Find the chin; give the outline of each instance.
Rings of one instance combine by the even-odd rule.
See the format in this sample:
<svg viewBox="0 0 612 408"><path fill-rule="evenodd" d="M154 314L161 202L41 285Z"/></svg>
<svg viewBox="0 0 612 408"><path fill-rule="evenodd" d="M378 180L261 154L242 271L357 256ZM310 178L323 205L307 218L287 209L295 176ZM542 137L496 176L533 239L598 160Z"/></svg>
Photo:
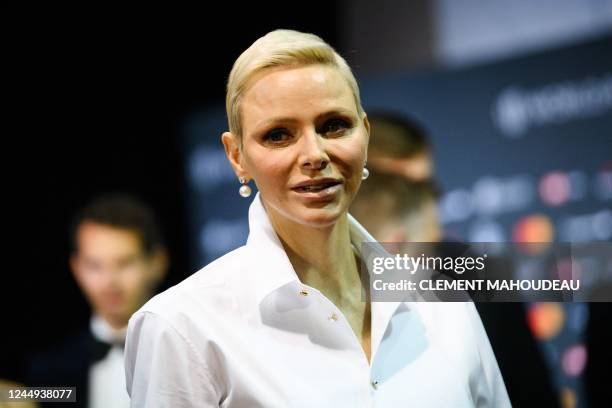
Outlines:
<svg viewBox="0 0 612 408"><path fill-rule="evenodd" d="M276 218L282 219L309 227L324 228L332 226L342 218L348 212L348 206L344 199L327 202L314 202L306 203L299 201L288 200L282 203L271 204L264 200L265 206L268 212L272 211Z"/></svg>
<svg viewBox="0 0 612 408"><path fill-rule="evenodd" d="M323 228L332 226L341 219L342 216L346 214L347 210L342 210L338 205L333 208L303 208L298 214L294 214L294 219L301 224L313 227Z"/></svg>
<svg viewBox="0 0 612 408"><path fill-rule="evenodd" d="M120 319L124 317L127 313L128 308L126 306L122 305L121 306L117 306L109 307L106 309L106 314L114 319Z"/></svg>

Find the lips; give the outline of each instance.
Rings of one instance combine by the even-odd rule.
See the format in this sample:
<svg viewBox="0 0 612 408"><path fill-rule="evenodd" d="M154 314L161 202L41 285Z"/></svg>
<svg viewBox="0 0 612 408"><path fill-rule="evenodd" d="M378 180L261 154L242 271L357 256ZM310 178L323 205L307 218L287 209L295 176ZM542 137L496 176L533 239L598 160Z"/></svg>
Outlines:
<svg viewBox="0 0 612 408"><path fill-rule="evenodd" d="M293 191L306 193L309 192L317 192L333 187L342 183L341 180L330 178L325 178L323 179L318 179L308 180L300 183L293 187Z"/></svg>

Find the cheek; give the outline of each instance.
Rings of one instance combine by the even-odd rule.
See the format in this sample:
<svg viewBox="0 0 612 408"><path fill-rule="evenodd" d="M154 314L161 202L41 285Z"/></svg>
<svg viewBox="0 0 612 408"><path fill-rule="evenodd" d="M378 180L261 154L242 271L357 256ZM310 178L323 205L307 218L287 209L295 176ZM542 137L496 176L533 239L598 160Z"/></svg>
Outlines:
<svg viewBox="0 0 612 408"><path fill-rule="evenodd" d="M351 178L356 177L360 179L361 175L361 170L366 159L366 145L359 138L352 143L338 143L336 147L336 156L345 169L346 172L350 172Z"/></svg>
<svg viewBox="0 0 612 408"><path fill-rule="evenodd" d="M364 163L366 159L366 143L361 141L364 139L359 139L354 142L356 143L346 144L342 145L342 150L340 158L344 168L342 171L346 173L344 175L347 179L347 191L351 197L351 199L356 195L362 181L362 171Z"/></svg>
<svg viewBox="0 0 612 408"><path fill-rule="evenodd" d="M94 296L103 289L104 283L104 276L102 271L95 271L87 270L82 272L80 276L80 283L82 286L84 291L91 296Z"/></svg>
<svg viewBox="0 0 612 408"><path fill-rule="evenodd" d="M277 189L282 187L284 183L291 173L291 167L292 161L290 152L282 149L276 150L268 150L260 152L253 152L245 157L247 165L247 169L256 182L258 189L264 191Z"/></svg>
<svg viewBox="0 0 612 408"><path fill-rule="evenodd" d="M136 294L142 292L148 285L147 279L148 275L147 271L142 267L137 267L132 269L128 272L124 274L119 282L119 285L122 291L127 294Z"/></svg>

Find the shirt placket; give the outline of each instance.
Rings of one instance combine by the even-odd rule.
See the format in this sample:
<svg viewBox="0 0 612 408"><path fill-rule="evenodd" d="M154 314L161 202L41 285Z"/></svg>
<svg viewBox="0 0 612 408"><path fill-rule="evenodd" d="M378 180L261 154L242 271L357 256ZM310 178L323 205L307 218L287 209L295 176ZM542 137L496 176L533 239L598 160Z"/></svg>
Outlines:
<svg viewBox="0 0 612 408"><path fill-rule="evenodd" d="M312 297L316 299L318 304L317 306L321 311L321 320L325 323L324 327L329 330L343 332L342 335L348 337L352 349L358 357L360 370L362 374L362 397L364 402L363 406L368 407L373 407L373 397L378 387L378 381L371 378L371 366L364 351L360 342L346 318L339 308L317 289L302 284L297 295L304 297Z"/></svg>

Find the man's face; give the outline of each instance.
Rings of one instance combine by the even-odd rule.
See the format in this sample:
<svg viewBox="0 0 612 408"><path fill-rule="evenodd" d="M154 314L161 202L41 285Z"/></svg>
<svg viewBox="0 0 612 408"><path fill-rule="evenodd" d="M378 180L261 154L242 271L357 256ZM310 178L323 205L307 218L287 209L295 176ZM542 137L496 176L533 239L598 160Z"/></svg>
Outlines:
<svg viewBox="0 0 612 408"><path fill-rule="evenodd" d="M409 157L397 158L388 156L375 151L370 154L369 163L370 169L380 172L385 173L400 175L412 182L417 182L431 179L434 171L433 166L433 160L430 152L426 150Z"/></svg>
<svg viewBox="0 0 612 408"><path fill-rule="evenodd" d="M137 232L94 222L86 221L79 226L77 233L77 252L71 257L71 266L76 279L94 311L114 327L120 328L126 325L129 318L150 296L154 288L163 276L165 269L165 257L161 254L146 255Z"/></svg>

